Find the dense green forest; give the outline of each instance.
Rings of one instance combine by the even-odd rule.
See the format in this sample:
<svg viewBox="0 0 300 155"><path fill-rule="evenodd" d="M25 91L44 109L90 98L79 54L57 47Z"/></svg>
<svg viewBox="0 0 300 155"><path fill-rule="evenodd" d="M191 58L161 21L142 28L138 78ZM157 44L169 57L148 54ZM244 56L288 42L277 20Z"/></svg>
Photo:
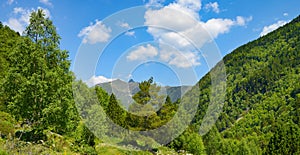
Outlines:
<svg viewBox="0 0 300 155"><path fill-rule="evenodd" d="M226 98L222 113L215 125L214 129L204 136L203 140L208 154L299 154L300 148L300 130L299 126L300 102L300 76L299 72L300 68L300 18L299 16L286 25L271 33L254 41L240 47L222 59L226 66L227 79ZM199 85L202 89L200 100L199 109L206 109L209 95L210 74L208 74L200 80ZM198 125L201 121L201 117L203 117L203 111L199 110L197 116L194 120L194 124ZM214 69L218 69L217 65Z"/></svg>
<svg viewBox="0 0 300 155"><path fill-rule="evenodd" d="M300 36L300 16L284 26L267 35L238 48L223 58L226 69L227 78L226 97L223 110L215 124L209 132L202 136L198 132L210 100L211 90L211 72L221 69L220 62L196 84L183 98L188 101L192 99L196 92L199 97L198 109L191 123L181 135L164 145L157 145L158 139L151 139L146 134L134 139L112 131L114 127L105 123L106 119L100 111L101 108L113 122L132 131L145 131L157 128L169 122L179 110L180 103L185 101L178 100L174 102L167 96L163 96L158 93L160 88L155 82L153 78L148 79L139 83L139 91L132 97L134 101L126 111L120 106L121 104L114 94L109 94L98 86L90 88L82 81L76 81L74 76L70 69L70 62L67 51L60 49L60 38L51 20L46 18L42 10L31 13L30 23L23 34L18 34L0 22L0 155L11 154L151 154L155 153L166 154L183 154L187 153L198 154L300 154ZM126 145L122 147L111 145L98 136L112 135L119 138L114 139L116 144ZM139 150L129 146L136 146L146 151ZM165 135L171 134L166 131ZM74 87L77 91L73 92Z"/></svg>

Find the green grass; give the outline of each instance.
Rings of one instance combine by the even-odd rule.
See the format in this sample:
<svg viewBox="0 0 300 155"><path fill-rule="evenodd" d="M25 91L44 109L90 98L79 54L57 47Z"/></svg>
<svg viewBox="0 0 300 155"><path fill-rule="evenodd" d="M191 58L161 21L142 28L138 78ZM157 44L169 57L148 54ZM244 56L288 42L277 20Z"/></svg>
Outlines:
<svg viewBox="0 0 300 155"><path fill-rule="evenodd" d="M29 154L36 155L72 155L81 154L76 152L72 151L71 147L64 147L64 149L63 150L59 149L59 151L54 147L50 147L44 144L38 144L21 141L17 139L1 139L0 137L0 155L11 155L9 154L25 155ZM129 149L128 149L121 147L113 146L106 143L100 143L95 146L95 149L98 155L152 155L152 153L148 151ZM163 147L159 149L160 154L177 154L175 151L165 147Z"/></svg>

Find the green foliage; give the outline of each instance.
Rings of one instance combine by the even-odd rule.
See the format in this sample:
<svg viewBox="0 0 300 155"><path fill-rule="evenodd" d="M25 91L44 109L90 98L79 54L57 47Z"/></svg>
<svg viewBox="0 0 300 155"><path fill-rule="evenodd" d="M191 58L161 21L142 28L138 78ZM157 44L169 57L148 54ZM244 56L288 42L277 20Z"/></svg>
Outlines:
<svg viewBox="0 0 300 155"><path fill-rule="evenodd" d="M113 122L121 126L125 127L126 124L124 124L125 122L126 117L126 113L124 109L120 106L114 94L111 94L107 110L107 113L106 113L110 118Z"/></svg>
<svg viewBox="0 0 300 155"><path fill-rule="evenodd" d="M144 130L153 129L158 127L162 125L162 121L158 115L157 111L159 111L156 109L162 107L164 102L165 102L164 97L163 95L159 95L160 87L155 84L152 76L150 79L146 81L142 81L139 85L140 90L135 94L134 94L132 98L136 101L129 106L129 112L131 113L126 114L126 119L129 123L128 124L129 128L136 130Z"/></svg>
<svg viewBox="0 0 300 155"><path fill-rule="evenodd" d="M170 143L169 146L175 149L176 150L185 150L193 154L197 155L201 155L206 154L204 145L202 141L202 137L197 133L192 131L191 129L187 129L186 131Z"/></svg>
<svg viewBox="0 0 300 155"><path fill-rule="evenodd" d="M47 129L59 133L65 133L74 129L76 125L76 117L77 117L72 98L72 82L73 78L71 73L69 70L70 62L68 59L68 53L59 49L59 37L56 32L55 28L50 20L46 18L42 10L39 10L31 14L30 23L25 32L28 37L24 37L16 40L9 53L9 61L11 65L8 70L5 80L3 84L4 88L3 92L5 96L9 96L4 100L8 110L11 114L15 115L18 120L22 120L28 124L40 130Z"/></svg>
<svg viewBox="0 0 300 155"><path fill-rule="evenodd" d="M3 112L0 111L0 137L5 137L9 135L9 134L13 135L14 133L14 127L15 121L10 114Z"/></svg>
<svg viewBox="0 0 300 155"><path fill-rule="evenodd" d="M50 131L44 131L44 135L46 135L46 141L44 142L42 141L44 145L51 149L52 150L59 152L63 152L65 149L66 148L70 146L70 144L66 141L66 137L63 137L63 136L56 133L54 133Z"/></svg>
<svg viewBox="0 0 300 155"><path fill-rule="evenodd" d="M21 155L25 154L38 155L56 155L60 154L67 155L73 155L78 154L80 153L72 152L70 149L70 145L64 145L68 141L63 140L61 144L64 144L62 145L57 145L56 147L52 146L49 146L42 141L39 143L35 143L22 141L17 138L9 137L10 138L4 140L0 139L0 150L1 154L3 152L10 155ZM57 151L57 148L61 148L59 147L63 147L62 151Z"/></svg>
<svg viewBox="0 0 300 155"><path fill-rule="evenodd" d="M206 149L206 153L209 154L222 154L220 153L222 144L222 139L220 134L215 126L213 126L211 130L205 135L204 134L203 139L204 145Z"/></svg>
<svg viewBox="0 0 300 155"><path fill-rule="evenodd" d="M208 154L268 154L272 152L283 154L295 153L287 148L292 148L296 153L298 150L297 145L300 146L295 141L300 134L299 129L299 98L297 94L299 94L300 87L299 83L300 79L300 57L299 53L300 49L300 15L290 23L267 35L238 48L223 58L226 67L227 81L226 94L226 98L222 112L215 125L216 129L213 128L207 135L204 135L203 140ZM214 68L199 81L200 95L199 109L193 122L199 127L204 116L209 103L210 93L211 73L221 67L218 63ZM282 120L280 126L287 129L277 129L278 121ZM278 137L285 137L281 139Z"/></svg>
<svg viewBox="0 0 300 155"><path fill-rule="evenodd" d="M47 140L47 136L46 135L43 131L36 129L29 129L25 130L20 130L16 131L15 136L16 137L23 141L32 142L39 142L40 140L45 141L43 140Z"/></svg>
<svg viewBox="0 0 300 155"><path fill-rule="evenodd" d="M98 91L101 89L96 87L96 92L94 88L89 88L86 84L81 81L76 81L73 83L74 95L74 99L76 102L76 106L83 122L96 136L101 137L106 134L108 127L104 113L106 112L103 110L107 108L100 107L104 104L107 105L107 103L103 103L103 102L107 102L108 97L109 98L108 94L103 92L104 91ZM101 96L101 99L96 97Z"/></svg>
<svg viewBox="0 0 300 155"><path fill-rule="evenodd" d="M81 122L78 126L75 132L74 133L75 140L75 144L72 148L72 150L86 154L96 154L94 147L95 145L95 137L93 133Z"/></svg>
<svg viewBox="0 0 300 155"><path fill-rule="evenodd" d="M61 37L57 34L56 29L52 22L49 18L45 18L45 14L42 9L38 9L36 12L32 12L30 16L30 22L26 29L24 33L26 37L27 36L35 43L42 45L42 48L53 51L52 50L53 47L58 47L60 38ZM60 54L61 53L56 53L52 52L47 56L56 56Z"/></svg>
<svg viewBox="0 0 300 155"><path fill-rule="evenodd" d="M7 155L9 154L5 151L1 149L0 150L0 155Z"/></svg>
<svg viewBox="0 0 300 155"><path fill-rule="evenodd" d="M299 154L300 152L300 131L299 126L291 122L285 123L280 122L276 123L274 130L275 130L273 135L270 140L267 149L266 154Z"/></svg>
<svg viewBox="0 0 300 155"><path fill-rule="evenodd" d="M100 146L96 148L96 150L98 155L151 155L153 154L147 151L136 150L132 149L133 150L129 149L124 149L120 148L107 145L103 144L99 145Z"/></svg>
<svg viewBox="0 0 300 155"><path fill-rule="evenodd" d="M0 110L7 111L6 106L4 103L4 101L10 96L5 95L3 88L3 84L5 80L5 76L7 75L7 70L8 72L11 63L9 60L9 54L11 53L12 49L12 47L14 47L18 39L22 38L15 32L8 27L1 24L0 31L0 73Z"/></svg>
<svg viewBox="0 0 300 155"><path fill-rule="evenodd" d="M150 91L150 87L153 82L153 77L151 77L148 81L144 81L139 84L139 89L141 90L131 97L134 99L136 103L143 105L147 104L151 99Z"/></svg>
<svg viewBox="0 0 300 155"><path fill-rule="evenodd" d="M161 123L164 124L170 121L176 113L178 108L178 103L172 103L170 98L168 95L166 98L165 104L163 104L161 108L158 110L157 115L161 118L159 119L163 122Z"/></svg>
<svg viewBox="0 0 300 155"><path fill-rule="evenodd" d="M109 104L110 97L107 92L100 87L98 86L96 86L95 89L98 100L98 101L105 111L106 110Z"/></svg>

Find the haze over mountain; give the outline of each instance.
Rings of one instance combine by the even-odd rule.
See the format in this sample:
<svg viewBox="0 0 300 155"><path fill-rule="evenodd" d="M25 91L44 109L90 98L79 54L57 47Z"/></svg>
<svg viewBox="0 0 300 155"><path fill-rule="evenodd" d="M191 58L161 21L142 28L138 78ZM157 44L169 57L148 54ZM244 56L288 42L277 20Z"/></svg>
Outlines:
<svg viewBox="0 0 300 155"><path fill-rule="evenodd" d="M117 79L110 82L100 83L96 85L102 87L106 92L110 94L114 93L115 96L116 94L117 99L121 100L121 102L124 106L128 108L128 107L133 101L132 96L137 93L140 89L139 88L139 82L136 82L132 79L131 79L127 82L123 81L119 79ZM172 102L175 102L183 96L191 87L192 86L160 86L160 94L166 96L164 97L169 96Z"/></svg>

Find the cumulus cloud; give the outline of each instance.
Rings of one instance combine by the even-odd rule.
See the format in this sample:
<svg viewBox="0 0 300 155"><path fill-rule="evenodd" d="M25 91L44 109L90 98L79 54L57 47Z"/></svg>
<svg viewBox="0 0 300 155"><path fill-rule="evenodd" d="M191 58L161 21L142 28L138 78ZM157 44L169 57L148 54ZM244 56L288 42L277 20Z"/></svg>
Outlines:
<svg viewBox="0 0 300 155"><path fill-rule="evenodd" d="M124 22L120 22L119 25L121 27L127 29L127 32L125 32L125 35L130 36L135 36L135 31L131 30L128 30L132 28L131 27L128 23Z"/></svg>
<svg viewBox="0 0 300 155"><path fill-rule="evenodd" d="M126 58L128 58L126 59L132 61L139 60L146 60L150 58L152 58L158 55L158 51L156 47L155 47L150 44L145 45L147 46L139 46L134 50L128 54Z"/></svg>
<svg viewBox="0 0 300 155"><path fill-rule="evenodd" d="M229 19L219 19L221 18L217 19L214 18L209 20L205 23L204 24L205 28L209 31L212 36L212 37L216 38L219 34L221 34L229 32L230 28L236 23L233 20Z"/></svg>
<svg viewBox="0 0 300 155"><path fill-rule="evenodd" d="M284 13L283 16L288 16L289 14L288 13Z"/></svg>
<svg viewBox="0 0 300 155"><path fill-rule="evenodd" d="M39 2L45 5L53 7L51 6L53 6L51 2L49 1L51 0L39 0Z"/></svg>
<svg viewBox="0 0 300 155"><path fill-rule="evenodd" d="M161 44L159 48L159 56L160 60L166 62L171 65L173 65L180 68L186 68L194 66L200 65L199 61L200 57L195 52L187 51L183 52L173 48L167 45L163 45Z"/></svg>
<svg viewBox="0 0 300 155"><path fill-rule="evenodd" d="M206 4L205 7L206 10L211 10L216 13L219 13L220 12L219 5L217 2L212 3L211 1L210 3Z"/></svg>
<svg viewBox="0 0 300 155"><path fill-rule="evenodd" d="M280 20L282 21L279 21L276 23L266 26L264 26L262 32L261 31L260 36L263 36L271 32L284 25L288 22L284 21Z"/></svg>
<svg viewBox="0 0 300 155"><path fill-rule="evenodd" d="M145 25L149 25L147 32L152 35L155 40L160 44L165 44L173 46L181 52L181 54L168 54L172 55L168 61L169 64L175 65L182 68L188 67L191 65L185 65L186 61L182 61L182 57L183 55L192 61L190 64L196 65L200 65L199 53L195 53L195 47L200 49L204 44L209 42L216 38L221 34L228 33L233 26L244 26L248 22L252 20L252 17L247 18L239 16L235 19L213 18L206 21L200 21L199 11L201 10L201 0L178 0L158 9L148 9L144 15L145 21ZM165 46L160 46L160 51L168 51L162 48ZM218 6L217 3L212 6ZM166 56L165 52L163 57L167 57ZM192 60L192 56L196 58Z"/></svg>
<svg viewBox="0 0 300 155"><path fill-rule="evenodd" d="M199 0L177 0L177 4L178 4L183 7L194 11L199 11L201 8L201 1Z"/></svg>
<svg viewBox="0 0 300 155"><path fill-rule="evenodd" d="M4 25L6 25L13 29L21 34L22 34L26 27L29 23L30 17L31 12L35 11L39 9L42 9L45 14L46 19L47 18L50 18L50 11L47 9L41 8L43 7L39 7L36 9L33 8L29 9L25 9L21 7L17 7L13 9L13 13L12 17L9 18L8 21L4 22Z"/></svg>
<svg viewBox="0 0 300 155"><path fill-rule="evenodd" d="M83 43L95 44L96 43L106 42L110 39L111 35L110 33L112 32L111 28L109 27L108 27L100 21L97 21L97 19L95 24L89 24L91 25L84 28L79 32L78 37L83 37Z"/></svg>
<svg viewBox="0 0 300 155"><path fill-rule="evenodd" d="M114 81L112 80L116 80L114 79L107 78L103 76L97 76L93 75L91 78L84 82L87 84L87 85L91 87L96 85L100 83L104 83Z"/></svg>
<svg viewBox="0 0 300 155"><path fill-rule="evenodd" d="M32 10L26 10L21 7L15 7L13 11L13 16L8 19L8 21L4 22L4 25L6 25L13 29L21 34L25 29L25 27L29 24L30 14Z"/></svg>
<svg viewBox="0 0 300 155"><path fill-rule="evenodd" d="M158 10L150 10L146 11L144 18L145 18L145 25L153 26L153 27L149 27L147 31L151 34L155 35L156 36L161 33L161 29L152 28L157 26L169 29L178 31L182 31L187 29L190 28L197 23L193 18L189 17L190 16L198 18L198 15L193 12L192 11L185 8L186 11L182 11L180 10L184 10L184 8L183 8L177 4L173 4L175 5L170 5Z"/></svg>
<svg viewBox="0 0 300 155"><path fill-rule="evenodd" d="M247 18L241 17L242 16L237 16L236 19L236 24L240 26L245 26L247 22L248 22L252 21L253 17L251 16Z"/></svg>
<svg viewBox="0 0 300 155"><path fill-rule="evenodd" d="M146 4L146 8L151 8L149 7L156 8L162 7L162 2L163 4L164 0L148 0L150 1Z"/></svg>

